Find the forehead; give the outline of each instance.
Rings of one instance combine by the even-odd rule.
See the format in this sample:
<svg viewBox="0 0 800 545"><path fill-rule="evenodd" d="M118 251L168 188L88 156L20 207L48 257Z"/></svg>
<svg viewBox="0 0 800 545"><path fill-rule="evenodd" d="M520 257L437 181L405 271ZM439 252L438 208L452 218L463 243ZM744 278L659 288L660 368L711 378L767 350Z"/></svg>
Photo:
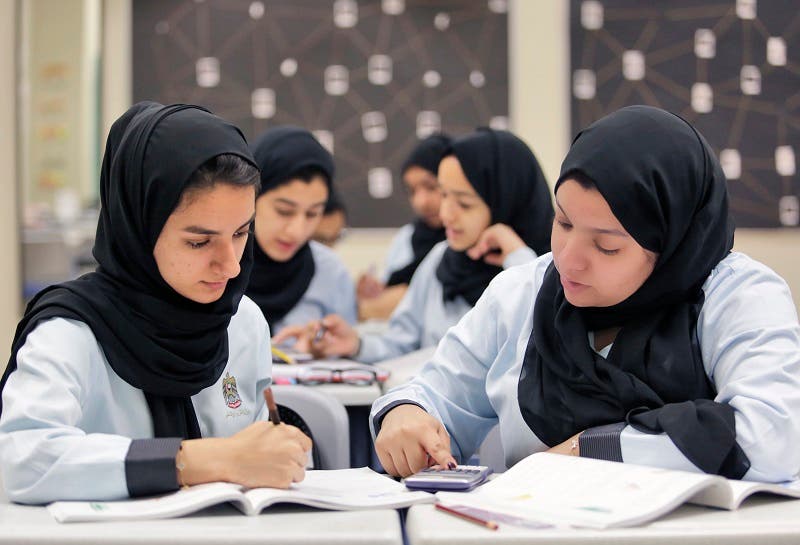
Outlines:
<svg viewBox="0 0 800 545"><path fill-rule="evenodd" d="M411 165L403 174L403 180L407 185L412 186L429 182L436 182L436 175L421 166L415 165Z"/></svg>
<svg viewBox="0 0 800 545"><path fill-rule="evenodd" d="M597 228L608 228L623 229L622 225L613 213L608 203L595 187L585 188L573 179L566 179L558 188L555 195L557 206L573 223L590 222Z"/></svg>
<svg viewBox="0 0 800 545"><path fill-rule="evenodd" d="M440 185L450 191L457 191L472 194L477 194L467 178L462 168L460 163L456 157L451 155L443 159L440 164L438 173Z"/></svg>
<svg viewBox="0 0 800 545"><path fill-rule="evenodd" d="M287 182L265 192L262 196L267 196L274 199L285 199L294 201L321 200L327 200L328 188L322 176L316 176L309 181L306 181L298 179L294 179Z"/></svg>
<svg viewBox="0 0 800 545"><path fill-rule="evenodd" d="M171 215L175 219L179 219L188 221L205 218L216 220L224 219L228 217L234 222L243 217L247 219L253 212L255 205L255 187L248 185L236 185L219 182L210 187L194 188L184 192L178 205Z"/></svg>

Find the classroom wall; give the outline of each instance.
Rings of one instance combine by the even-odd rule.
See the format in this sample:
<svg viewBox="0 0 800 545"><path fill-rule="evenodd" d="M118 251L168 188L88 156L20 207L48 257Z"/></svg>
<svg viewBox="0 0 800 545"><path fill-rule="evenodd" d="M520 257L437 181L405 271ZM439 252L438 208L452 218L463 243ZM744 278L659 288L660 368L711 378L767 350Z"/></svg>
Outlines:
<svg viewBox="0 0 800 545"><path fill-rule="evenodd" d="M0 184L3 196L0 200L0 276L1 280L0 285L0 370L4 369L8 358L9 348L18 319L21 305L20 288L20 256L17 208L16 127L15 119L17 98L15 73L16 69L16 9L17 3L13 0L0 0L0 98L0 163L2 170L0 176Z"/></svg>
<svg viewBox="0 0 800 545"><path fill-rule="evenodd" d="M510 114L512 128L532 147L550 183L557 178L561 162L571 141L569 117L570 85L569 74L569 17L568 2L545 0L512 0L509 21L509 40ZM800 229L739 229L736 233L735 248L770 266L787 281L792 292L795 304L800 309L800 260L797 256L800 245ZM354 230L342 241L339 250L349 263L352 272L363 271L373 263L379 263L394 230Z"/></svg>

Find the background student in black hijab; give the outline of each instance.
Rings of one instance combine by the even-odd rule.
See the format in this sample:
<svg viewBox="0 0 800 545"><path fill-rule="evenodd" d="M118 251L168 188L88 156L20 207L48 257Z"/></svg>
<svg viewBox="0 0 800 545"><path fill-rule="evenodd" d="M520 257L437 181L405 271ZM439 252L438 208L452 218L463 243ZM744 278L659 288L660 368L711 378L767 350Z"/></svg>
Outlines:
<svg viewBox="0 0 800 545"><path fill-rule="evenodd" d="M654 107L627 107L594 123L577 136L563 164L555 190L557 209L552 231L552 254L498 276L476 307L441 342L432 363L408 387L396 390L373 405L373 422L380 431L375 447L389 473L406 474L426 463L420 453L429 453L438 464L470 456L493 425L498 422L507 465L540 450L766 481L794 479L800 467L800 325L786 283L767 267L731 250L734 230L728 212L726 182L719 163L705 140L682 118Z"/></svg>
<svg viewBox="0 0 800 545"><path fill-rule="evenodd" d="M441 197L437 174L439 162L452 143L452 139L444 134L434 134L422 140L413 150L401 168L401 178L408 193L410 205L417 216L414 221L401 227L391 241L385 260L385 269L382 281L367 272L358 279L357 292L359 303L359 318L364 319L387 319L402 298L416 269L435 244L445 240L445 231L439 216Z"/></svg>
<svg viewBox="0 0 800 545"><path fill-rule="evenodd" d="M273 335L285 326L319 319L330 313L340 313L350 324L356 321L355 293L349 273L341 260L331 249L311 239L321 219L332 189L334 174L333 158L308 130L297 127L283 126L270 129L258 138L252 147L254 156L261 171L261 187L256 203L254 264L246 294L260 306L268 322Z"/></svg>
<svg viewBox="0 0 800 545"><path fill-rule="evenodd" d="M553 212L546 181L532 152L520 139L508 132L481 129L454 142L439 166L438 175L442 193L440 214L448 239L433 248L416 271L407 292L390 319L388 329L384 334L359 336L336 315L323 319L327 332L312 348L324 355L345 355L364 362L381 361L436 344L450 326L455 324L476 302L492 278L505 268L534 260L538 254L549 251L548 231ZM284 334L312 337L320 323L312 323L304 329L300 328Z"/></svg>
<svg viewBox="0 0 800 545"><path fill-rule="evenodd" d="M0 465L9 499L31 504L70 499L107 500L174 490L180 485L223 480L254 486L285 486L302 478L310 440L293 427L267 425L262 390L270 381L268 329L257 307L243 295L252 261L251 226L259 174L240 130L198 106L142 103L133 106L111 128L101 171L101 211L93 253L99 264L97 271L42 291L29 305L17 330L8 367L2 379L2 416L0 420Z"/></svg>

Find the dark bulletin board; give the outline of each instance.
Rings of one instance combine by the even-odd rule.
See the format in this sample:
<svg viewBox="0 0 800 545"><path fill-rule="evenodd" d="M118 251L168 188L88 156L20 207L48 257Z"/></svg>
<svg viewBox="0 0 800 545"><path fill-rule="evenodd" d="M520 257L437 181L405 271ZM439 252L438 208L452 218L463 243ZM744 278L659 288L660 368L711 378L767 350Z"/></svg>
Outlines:
<svg viewBox="0 0 800 545"><path fill-rule="evenodd" d="M321 142L333 150L338 171L336 180L348 207L352 226L398 226L411 219L411 214L397 169L419 138L439 129L458 135L485 124L504 129L508 124L508 79L507 22L508 0L204 0L134 0L133 5L133 99L199 103L241 127L249 139L272 125L295 124L314 130Z"/></svg>
<svg viewBox="0 0 800 545"><path fill-rule="evenodd" d="M796 227L800 222L799 187L797 171L800 147L800 10L797 0L650 0L571 0L572 134L598 118L625 105L642 103L662 107L683 116L704 134L720 158L728 176L732 208L738 227Z"/></svg>

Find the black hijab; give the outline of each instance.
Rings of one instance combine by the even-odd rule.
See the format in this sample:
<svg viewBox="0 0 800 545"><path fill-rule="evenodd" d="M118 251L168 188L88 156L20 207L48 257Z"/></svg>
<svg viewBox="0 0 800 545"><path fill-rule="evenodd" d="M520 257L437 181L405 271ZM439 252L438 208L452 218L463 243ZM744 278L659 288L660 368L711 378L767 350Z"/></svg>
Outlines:
<svg viewBox="0 0 800 545"><path fill-rule="evenodd" d="M283 126L268 130L256 140L252 148L257 163L261 171L261 188L259 196L291 180L298 174L311 168L323 172L330 196L332 192L332 182L334 175L334 165L332 156L309 131L298 127ZM264 314L271 328L278 322L296 305L308 288L315 273L315 265L310 246L307 242L286 262L273 261L256 243L254 247L254 265L247 291L247 295L256 302Z"/></svg>
<svg viewBox="0 0 800 545"><path fill-rule="evenodd" d="M411 239L413 258L409 264L402 268L392 272L387 281L386 286L410 283L411 278L421 262L435 244L446 239L444 227L432 228L421 218L416 218L413 224L414 228ZM400 174L404 175L409 168L416 166L428 171L435 177L437 173L439 162L452 143L452 139L444 134L434 134L421 141L414 149L403 165Z"/></svg>
<svg viewBox="0 0 800 545"><path fill-rule="evenodd" d="M533 432L548 445L556 445L574 434L594 426L625 421L642 431L667 434L681 452L701 470L740 479L750 464L736 442L733 408L713 401L716 392L706 374L696 336L697 319L704 300L701 287L713 268L728 255L733 243L734 226L729 215L725 176L710 147L699 133L680 117L656 108L633 105L601 119L577 135L563 163L556 187L576 172L592 180L622 225L641 246L659 254L653 273L635 293L621 303L607 308L576 308L566 300L555 265L549 266L535 303L533 329L525 356L518 392L522 414ZM588 332L621 326L607 360L596 354L588 344Z"/></svg>
<svg viewBox="0 0 800 545"><path fill-rule="evenodd" d="M193 173L207 161L221 154L235 154L254 164L244 137L237 128L196 105L163 105L145 101L130 108L111 128L103 160L100 184L101 208L93 254L99 264L97 270L72 281L48 287L32 299L16 331L10 360L0 387L4 387L10 373L16 368L16 354L30 332L42 321L58 316L82 321L90 327L114 372L129 384L144 391L156 437L200 438L200 430L190 397L217 382L228 361L228 325L242 297L252 262L250 240L241 261L241 273L229 282L220 300L207 304L196 303L175 292L161 276L152 252L163 226L179 202L183 190Z"/></svg>
<svg viewBox="0 0 800 545"><path fill-rule="evenodd" d="M550 232L554 214L547 182L534 155L525 143L509 132L482 128L473 133L455 140L448 155L455 155L471 185L491 210L491 224L502 223L509 225L538 256L550 251ZM445 300L451 300L460 295L473 306L490 282L503 268L485 263L482 259L472 260L466 253L447 248L436 273L443 286Z"/></svg>

